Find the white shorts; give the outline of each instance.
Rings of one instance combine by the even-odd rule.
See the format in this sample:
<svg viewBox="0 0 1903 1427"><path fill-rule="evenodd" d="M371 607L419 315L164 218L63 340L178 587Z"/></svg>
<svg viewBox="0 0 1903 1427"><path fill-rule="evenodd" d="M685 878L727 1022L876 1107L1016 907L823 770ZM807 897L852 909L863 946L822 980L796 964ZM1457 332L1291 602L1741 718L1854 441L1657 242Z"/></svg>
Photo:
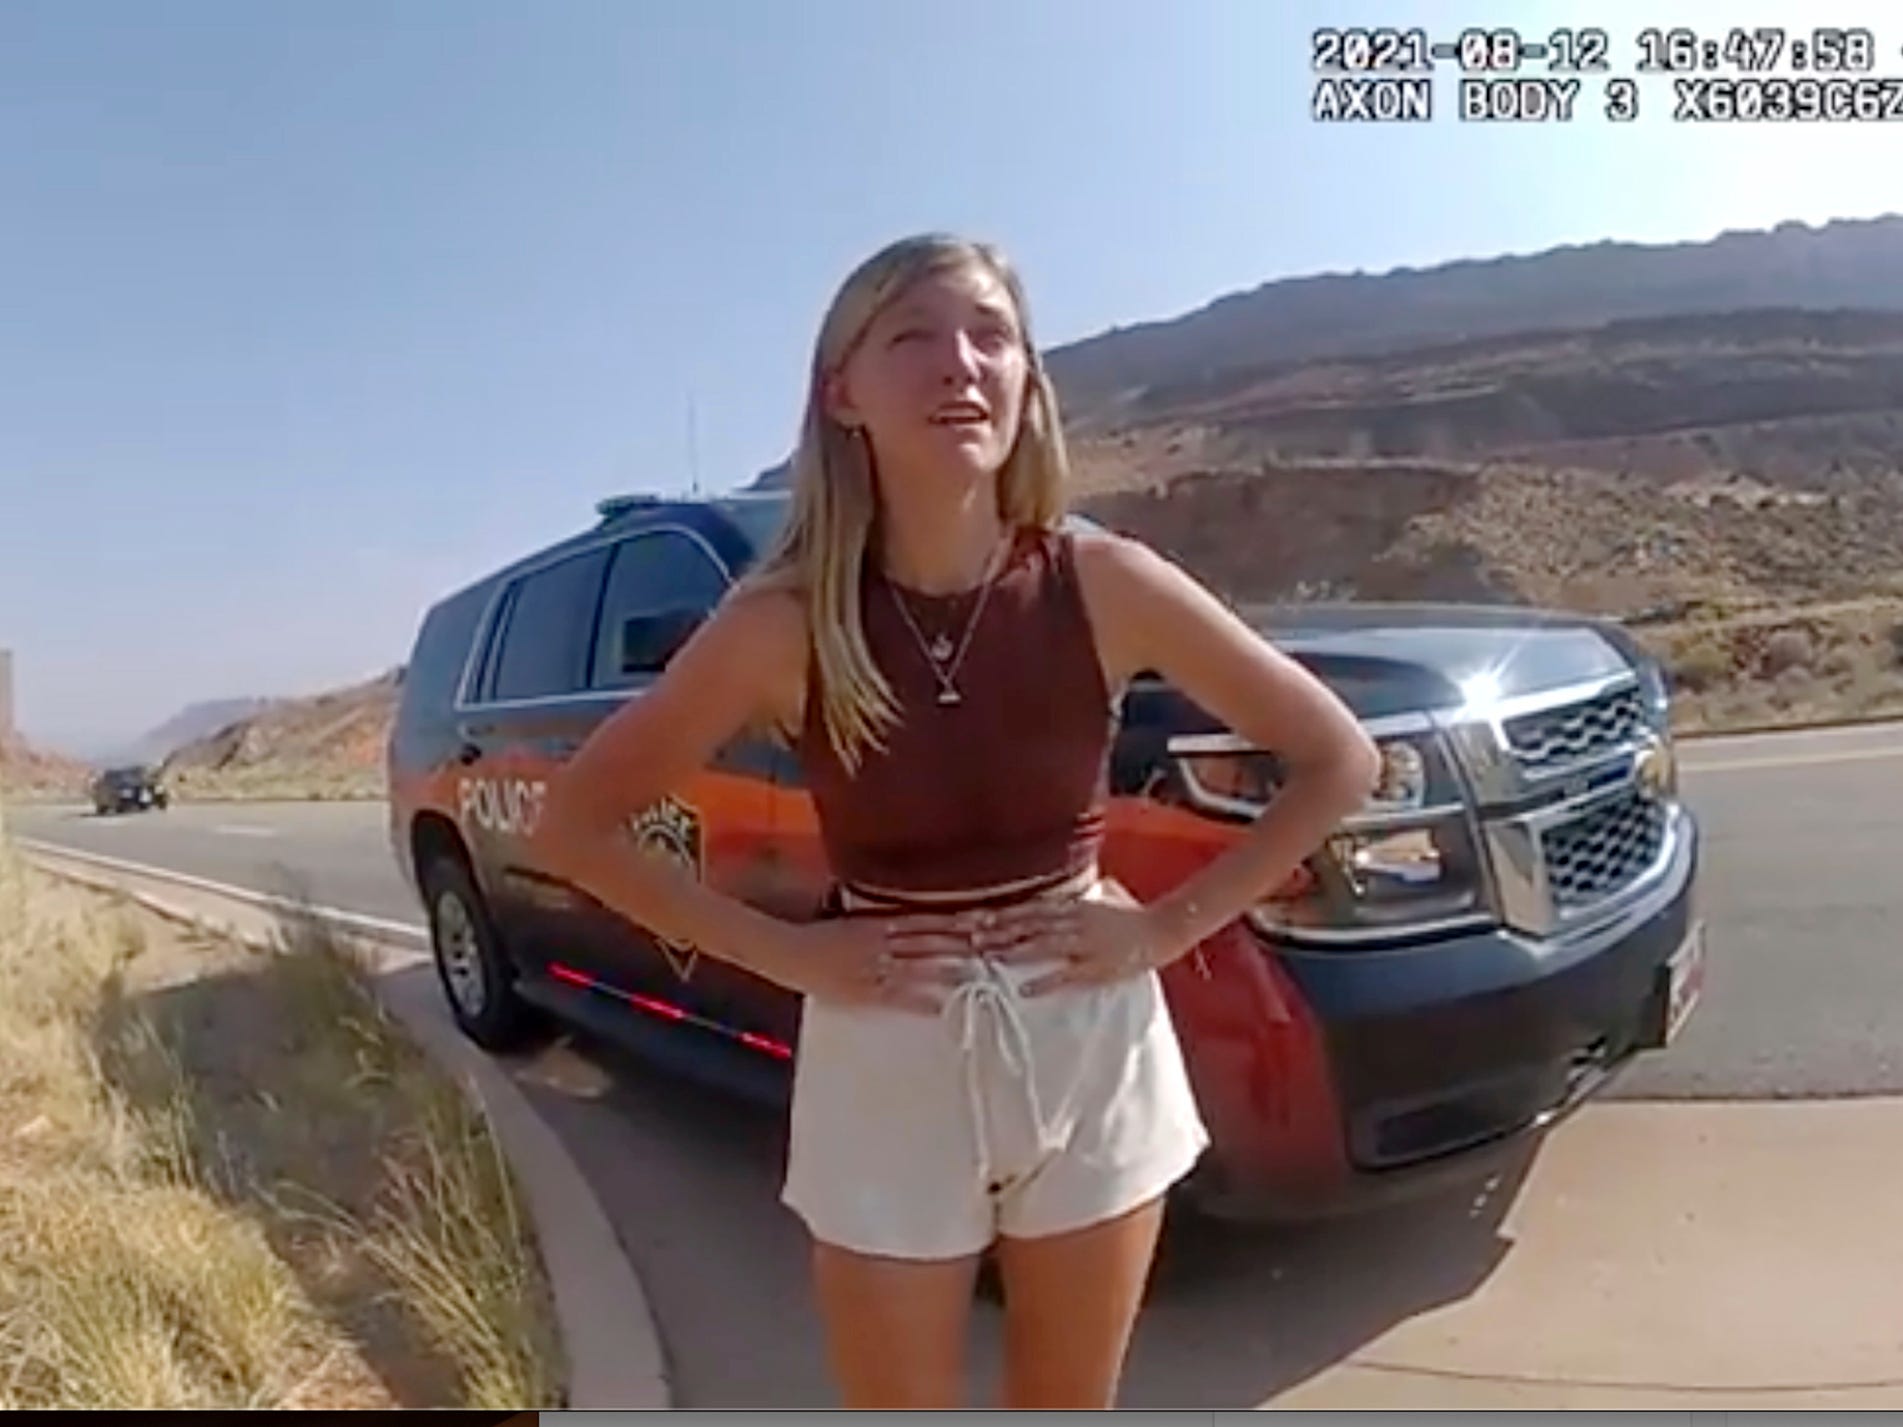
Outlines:
<svg viewBox="0 0 1903 1427"><path fill-rule="evenodd" d="M1113 1218L1159 1196L1191 1170L1208 1144L1157 973L1025 999L1016 988L1051 968L973 961L973 979L953 992L942 1016L805 1000L795 1069L787 1176L782 1197L819 1240L860 1253L909 1259L948 1259L977 1254L1002 1235L1023 1238L1054 1235ZM1109 884L1095 882L1084 895L1101 899Z"/></svg>

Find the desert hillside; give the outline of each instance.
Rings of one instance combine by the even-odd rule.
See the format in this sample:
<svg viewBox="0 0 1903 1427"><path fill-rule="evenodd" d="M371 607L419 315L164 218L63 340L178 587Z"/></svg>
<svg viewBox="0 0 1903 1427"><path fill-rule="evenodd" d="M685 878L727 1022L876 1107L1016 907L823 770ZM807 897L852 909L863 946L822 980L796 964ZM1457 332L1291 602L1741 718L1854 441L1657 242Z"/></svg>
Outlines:
<svg viewBox="0 0 1903 1427"><path fill-rule="evenodd" d="M1092 512L1162 539L1250 598L1283 597L1312 586L1373 597L1440 595L1567 603L1624 614L1679 600L1773 601L1859 598L1903 575L1903 314L1774 311L1663 319L1429 347L1406 353L1259 369L1152 390L1113 423L1087 417L1071 427L1080 496Z"/></svg>
<svg viewBox="0 0 1903 1427"><path fill-rule="evenodd" d="M1089 411L1070 428L1083 509L1155 543L1236 599L1450 599L1554 606L1617 616L1637 626L1680 670L1689 724L1769 723L1903 709L1903 659L1894 633L1903 622L1903 314L1780 309L1609 323L1594 328L1481 339L1327 362L1277 363L1152 388L1109 415Z"/></svg>
<svg viewBox="0 0 1903 1427"><path fill-rule="evenodd" d="M203 701L189 705L127 747L124 756L126 762L161 762L183 746L208 738L241 720L262 712L270 706L271 700L252 697Z"/></svg>
<svg viewBox="0 0 1903 1427"><path fill-rule="evenodd" d="M166 777L181 798L309 796L337 798L382 796L384 744L398 697L398 670L363 683L307 698L271 700L260 710L174 751L164 764Z"/></svg>
<svg viewBox="0 0 1903 1427"><path fill-rule="evenodd" d="M1770 307L1903 310L1903 215L1872 220L1838 221L1815 228L1788 222L1768 231L1727 233L1711 241L1650 244L1607 242L1382 273L1325 274L1272 281L1250 291L1231 293L1181 317L1121 327L1048 353L1049 369L1074 415L1107 410L1148 388L1194 379L1216 378L1269 361L1305 362L1484 337L1670 315L1714 314Z"/></svg>
<svg viewBox="0 0 1903 1427"><path fill-rule="evenodd" d="M0 733L0 795L18 800L71 799L84 795L91 778L91 772L85 764L62 755L35 747L19 736Z"/></svg>

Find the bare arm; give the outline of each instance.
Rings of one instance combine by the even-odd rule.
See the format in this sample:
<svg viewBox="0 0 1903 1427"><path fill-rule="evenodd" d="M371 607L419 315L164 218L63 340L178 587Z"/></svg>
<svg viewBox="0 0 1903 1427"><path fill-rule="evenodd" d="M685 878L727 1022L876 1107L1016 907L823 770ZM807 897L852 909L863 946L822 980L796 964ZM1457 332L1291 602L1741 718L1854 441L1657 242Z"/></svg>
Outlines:
<svg viewBox="0 0 1903 1427"><path fill-rule="evenodd" d="M1284 785L1247 837L1149 907L1166 952L1180 956L1242 914L1281 884L1373 790L1380 774L1379 752L1354 715L1327 686L1252 630L1190 575L1138 542L1111 535L1078 538L1079 575L1109 664L1120 674L1152 669L1247 741L1279 754L1288 771Z"/></svg>
<svg viewBox="0 0 1903 1427"><path fill-rule="evenodd" d="M783 716L797 699L804 668L804 617L794 597L775 592L754 591L725 600L671 661L654 685L606 719L551 783L534 840L537 857L553 874L582 888L635 923L766 976L775 976L786 924L684 873L665 858L642 856L625 833L630 818L664 797L746 728Z"/></svg>

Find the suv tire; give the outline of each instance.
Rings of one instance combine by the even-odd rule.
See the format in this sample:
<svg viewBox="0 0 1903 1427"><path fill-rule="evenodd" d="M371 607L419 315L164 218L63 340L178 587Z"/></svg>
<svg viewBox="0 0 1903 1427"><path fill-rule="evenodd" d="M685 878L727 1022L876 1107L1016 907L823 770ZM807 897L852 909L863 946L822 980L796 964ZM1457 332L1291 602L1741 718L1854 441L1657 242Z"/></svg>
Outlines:
<svg viewBox="0 0 1903 1427"><path fill-rule="evenodd" d="M515 970L507 957L485 901L465 862L456 856L438 852L427 861L420 876L434 961L445 998L458 1028L482 1049L499 1053L530 1043L538 1026L535 1010L522 1000L515 990Z"/></svg>

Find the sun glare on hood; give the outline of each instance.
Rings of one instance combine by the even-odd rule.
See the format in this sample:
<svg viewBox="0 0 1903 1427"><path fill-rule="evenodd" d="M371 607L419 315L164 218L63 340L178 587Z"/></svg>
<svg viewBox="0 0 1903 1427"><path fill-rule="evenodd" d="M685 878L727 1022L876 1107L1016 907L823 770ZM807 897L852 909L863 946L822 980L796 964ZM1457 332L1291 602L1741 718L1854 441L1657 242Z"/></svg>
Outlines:
<svg viewBox="0 0 1903 1427"><path fill-rule="evenodd" d="M1460 688L1466 711L1482 719L1490 719L1496 712L1502 696L1503 682L1499 668L1487 668L1472 674L1461 681Z"/></svg>

